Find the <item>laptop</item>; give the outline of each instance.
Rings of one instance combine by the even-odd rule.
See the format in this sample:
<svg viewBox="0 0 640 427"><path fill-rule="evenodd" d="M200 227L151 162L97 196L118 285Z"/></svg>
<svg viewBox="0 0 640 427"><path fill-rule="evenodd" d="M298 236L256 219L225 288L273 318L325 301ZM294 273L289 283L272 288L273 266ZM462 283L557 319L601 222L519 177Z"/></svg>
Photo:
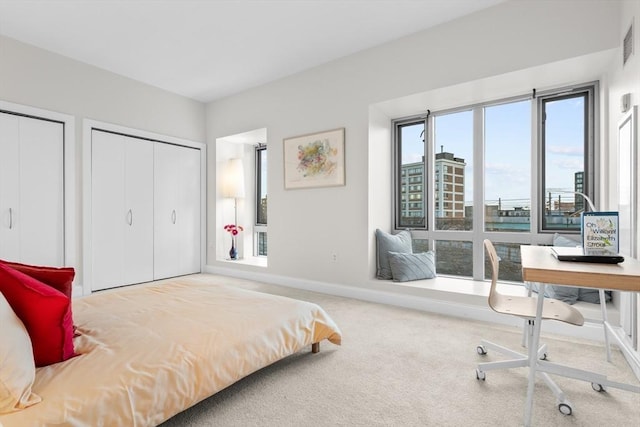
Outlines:
<svg viewBox="0 0 640 427"><path fill-rule="evenodd" d="M620 255L605 249L591 249L586 253L584 252L582 247L564 247L552 246L552 254L560 261L596 263L618 264L624 261L624 257Z"/></svg>

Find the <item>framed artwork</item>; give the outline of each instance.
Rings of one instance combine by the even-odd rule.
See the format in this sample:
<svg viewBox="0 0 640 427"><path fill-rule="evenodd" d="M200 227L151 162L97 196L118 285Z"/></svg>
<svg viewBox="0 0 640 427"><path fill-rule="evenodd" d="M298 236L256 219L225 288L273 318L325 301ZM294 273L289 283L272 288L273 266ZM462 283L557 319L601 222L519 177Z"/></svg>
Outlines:
<svg viewBox="0 0 640 427"><path fill-rule="evenodd" d="M284 139L284 175L285 189L292 189L337 186L345 186L345 155L344 146L345 128L341 128L327 131Z"/></svg>

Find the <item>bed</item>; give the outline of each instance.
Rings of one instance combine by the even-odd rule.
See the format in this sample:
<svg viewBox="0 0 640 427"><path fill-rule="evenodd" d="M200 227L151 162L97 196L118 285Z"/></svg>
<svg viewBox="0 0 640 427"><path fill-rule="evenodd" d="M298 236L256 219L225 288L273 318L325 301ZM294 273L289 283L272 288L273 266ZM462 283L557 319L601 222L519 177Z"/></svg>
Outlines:
<svg viewBox="0 0 640 427"><path fill-rule="evenodd" d="M250 374L308 346L316 353L319 349L319 343L325 339L336 345L341 344L341 331L321 307L315 304L212 282L206 274L100 292L73 300L73 320L78 332L74 340L76 356L63 362L37 368L32 391L41 397L42 401L27 408L0 416L0 424L4 427L58 425L88 426L155 426Z"/></svg>

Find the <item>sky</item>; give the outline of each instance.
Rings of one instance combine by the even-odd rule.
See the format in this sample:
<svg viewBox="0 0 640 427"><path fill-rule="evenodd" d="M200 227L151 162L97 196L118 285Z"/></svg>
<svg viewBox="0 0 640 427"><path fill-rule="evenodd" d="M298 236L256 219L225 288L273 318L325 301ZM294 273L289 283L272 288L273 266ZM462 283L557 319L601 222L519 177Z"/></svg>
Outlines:
<svg viewBox="0 0 640 427"><path fill-rule="evenodd" d="M500 198L505 209L516 206L529 207L531 184L531 113L532 103L530 99L506 104L485 107L485 200L495 202ZM557 199L558 191L574 191L574 173L583 170L584 144L583 131L584 127L583 120L584 105L583 98L570 98L547 103L546 144L546 188L553 191L553 199ZM435 152L445 151L465 160L465 198L467 206L473 199L473 115L471 111L463 111L444 115L435 115ZM423 126L407 126L403 131L403 163L419 162L424 151L420 134ZM573 200L574 194L562 194L562 200Z"/></svg>

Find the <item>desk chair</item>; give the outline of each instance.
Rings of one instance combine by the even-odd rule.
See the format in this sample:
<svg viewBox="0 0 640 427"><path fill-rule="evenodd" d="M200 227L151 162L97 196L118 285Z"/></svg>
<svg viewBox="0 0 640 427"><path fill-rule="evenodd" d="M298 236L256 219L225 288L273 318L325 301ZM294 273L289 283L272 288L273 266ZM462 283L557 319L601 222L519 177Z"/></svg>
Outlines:
<svg viewBox="0 0 640 427"><path fill-rule="evenodd" d="M484 245L489 256L492 272L492 279L488 302L491 309L499 313L517 316L526 320L527 334L532 336L536 315L537 298L526 296L509 296L500 294L497 290L497 282L499 270L499 259L495 249L490 240L484 240ZM476 370L476 379L485 381L486 377L486 371L498 369L506 369L530 366L529 356L485 340L481 340L481 344L477 348L478 355L486 355L488 348L513 358L508 360L483 363L479 363ZM584 319L581 313L575 308L570 305L558 300L546 298L543 303L542 320L556 320L579 326L583 325ZM568 416L572 413L571 403L567 400L562 391L546 372L537 372L554 394L557 400L560 412ZM538 358L543 350L537 350ZM546 358L546 350L542 358Z"/></svg>
<svg viewBox="0 0 640 427"><path fill-rule="evenodd" d="M620 347L622 346L611 326L608 320L607 305L605 291L604 289L599 289L599 302L601 310L604 338L606 357L607 362L612 362L611 354L610 335L617 342ZM523 331L522 346L527 348L528 344L528 336L525 320L525 327ZM546 345L542 345L539 351L542 359L546 359ZM528 297L531 297L533 292L532 287L527 285L527 293Z"/></svg>

